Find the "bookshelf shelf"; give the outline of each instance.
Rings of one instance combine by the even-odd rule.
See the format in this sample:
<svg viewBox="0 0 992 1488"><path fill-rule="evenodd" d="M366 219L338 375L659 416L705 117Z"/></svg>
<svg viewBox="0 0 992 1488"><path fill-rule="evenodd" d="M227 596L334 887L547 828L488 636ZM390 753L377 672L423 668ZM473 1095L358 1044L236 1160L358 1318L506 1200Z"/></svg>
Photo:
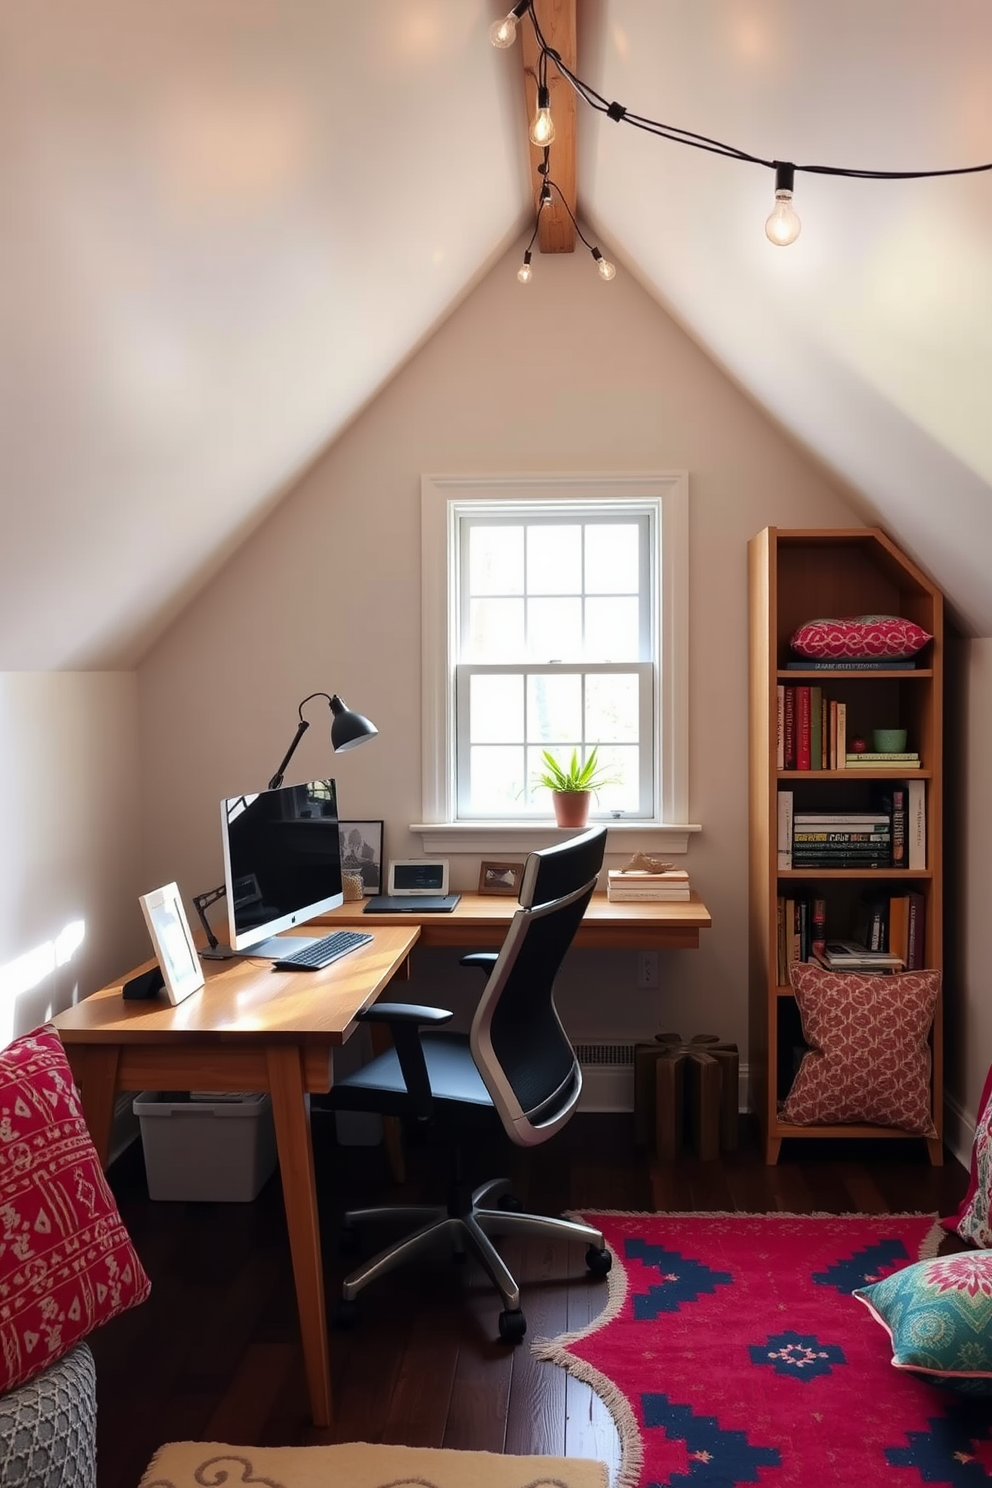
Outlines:
<svg viewBox="0 0 992 1488"><path fill-rule="evenodd" d="M802 1028L791 987L783 981L778 903L818 899L825 904L827 938L855 939L856 917L864 900L891 904L894 923L898 901L908 894L923 931L923 966L942 967L942 774L943 600L929 579L879 528L809 529L766 528L749 542L749 853L749 1066L753 1104L761 1122L766 1163L775 1163L786 1138L910 1138L902 1130L866 1125L795 1126L781 1121L778 1113L791 1084ZM779 867L779 792L791 793L795 812L844 814L874 809L904 781L907 798L921 798L925 825L925 868ZM783 769L778 744L781 688L805 689L820 688L813 696L845 704L847 740L880 728L906 728L909 750L919 752L920 767L909 769L884 761L879 768ZM799 625L819 615L897 614L915 621L932 636L914 668L790 668L790 637ZM938 1005L932 1032L932 1114L937 1137L926 1141L931 1163L942 1162L942 1008Z"/></svg>

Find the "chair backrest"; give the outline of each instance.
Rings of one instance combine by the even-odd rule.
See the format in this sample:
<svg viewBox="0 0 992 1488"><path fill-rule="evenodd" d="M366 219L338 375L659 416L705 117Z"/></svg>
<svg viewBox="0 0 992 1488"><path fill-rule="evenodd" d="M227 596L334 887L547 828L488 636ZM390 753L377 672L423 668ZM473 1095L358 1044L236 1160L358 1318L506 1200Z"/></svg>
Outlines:
<svg viewBox="0 0 992 1488"><path fill-rule="evenodd" d="M595 829L565 843L529 855L522 882L521 902L529 892L530 902L516 911L473 1018L470 1040L473 1057L508 1134L518 1145L531 1146L549 1139L570 1117L579 1099L582 1083L579 1063L558 1015L554 999L554 982L594 891L605 850L606 828Z"/></svg>

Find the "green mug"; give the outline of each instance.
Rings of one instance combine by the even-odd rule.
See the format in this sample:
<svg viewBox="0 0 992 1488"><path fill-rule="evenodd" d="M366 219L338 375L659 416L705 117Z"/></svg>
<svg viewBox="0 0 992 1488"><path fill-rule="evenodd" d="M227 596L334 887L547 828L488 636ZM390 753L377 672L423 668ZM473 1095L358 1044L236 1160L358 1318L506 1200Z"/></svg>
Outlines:
<svg viewBox="0 0 992 1488"><path fill-rule="evenodd" d="M872 737L874 751L880 753L902 753L906 751L907 741L907 729L890 728L873 730Z"/></svg>

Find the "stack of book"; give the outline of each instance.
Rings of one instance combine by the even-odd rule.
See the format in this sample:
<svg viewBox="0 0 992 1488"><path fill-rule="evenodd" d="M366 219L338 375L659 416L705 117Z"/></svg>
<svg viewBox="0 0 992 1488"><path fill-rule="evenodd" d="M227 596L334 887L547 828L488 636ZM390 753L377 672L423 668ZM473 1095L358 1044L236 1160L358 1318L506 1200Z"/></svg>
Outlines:
<svg viewBox="0 0 992 1488"><path fill-rule="evenodd" d="M796 813L793 819L792 868L878 868L891 866L892 830L890 817L882 810L873 812L825 813Z"/></svg>
<svg viewBox="0 0 992 1488"><path fill-rule="evenodd" d="M903 958L898 955L881 951L873 951L857 941L837 941L827 940L822 950L815 951L814 958L825 968L836 971L850 970L889 973L902 970L905 964Z"/></svg>
<svg viewBox="0 0 992 1488"><path fill-rule="evenodd" d="M918 752L864 752L856 753L848 752L846 756L845 768L878 770L893 766L900 770L920 769L921 760Z"/></svg>
<svg viewBox="0 0 992 1488"><path fill-rule="evenodd" d="M688 874L685 870L672 869L658 872L640 871L609 870L607 878L607 898L613 902L630 902L650 900L677 901L687 901L690 897L690 888Z"/></svg>

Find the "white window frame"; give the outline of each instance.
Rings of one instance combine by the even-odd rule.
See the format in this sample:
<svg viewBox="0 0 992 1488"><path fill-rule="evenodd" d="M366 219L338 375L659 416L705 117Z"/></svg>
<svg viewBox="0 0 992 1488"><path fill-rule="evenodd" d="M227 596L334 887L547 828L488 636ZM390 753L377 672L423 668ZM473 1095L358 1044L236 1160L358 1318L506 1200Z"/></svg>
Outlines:
<svg viewBox="0 0 992 1488"><path fill-rule="evenodd" d="M655 564L658 583L657 609L661 628L655 731L661 755L655 820L609 822L609 850L687 852L690 835L701 828L688 822L688 474L681 471L625 473L545 473L502 475L421 475L423 747L422 791L423 819L409 828L421 836L424 852L527 851L560 838L553 822L455 822L455 743L454 686L458 615L453 574L457 558L457 511L471 501L585 500L598 505L638 501L658 503L655 528L660 548Z"/></svg>

